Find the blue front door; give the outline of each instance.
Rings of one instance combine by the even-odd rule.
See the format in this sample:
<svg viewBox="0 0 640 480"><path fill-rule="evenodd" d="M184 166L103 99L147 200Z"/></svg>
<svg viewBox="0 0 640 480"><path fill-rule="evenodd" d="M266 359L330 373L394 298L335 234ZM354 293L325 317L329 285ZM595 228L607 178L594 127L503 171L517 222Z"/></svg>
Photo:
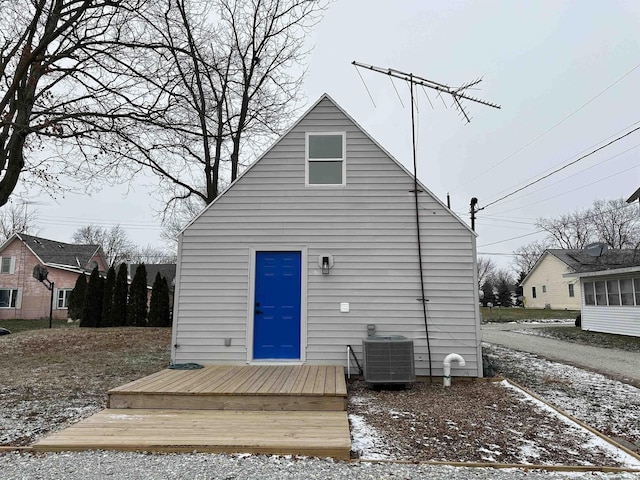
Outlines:
<svg viewBox="0 0 640 480"><path fill-rule="evenodd" d="M301 325L301 252L276 252L256 252L256 262L254 318L254 336L253 353L254 359L300 359Z"/></svg>

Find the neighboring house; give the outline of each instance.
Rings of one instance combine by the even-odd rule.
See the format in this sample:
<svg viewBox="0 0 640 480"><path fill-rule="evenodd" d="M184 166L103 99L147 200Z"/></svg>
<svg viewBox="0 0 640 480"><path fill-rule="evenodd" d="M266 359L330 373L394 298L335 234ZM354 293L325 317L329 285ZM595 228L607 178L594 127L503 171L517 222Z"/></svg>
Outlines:
<svg viewBox="0 0 640 480"><path fill-rule="evenodd" d="M428 375L429 369L417 245L413 177L328 96L324 95L270 148L180 233L171 358L175 363L236 364L272 363L348 365L347 345L351 345L362 363L362 342L373 329L380 336L402 335L414 341L416 375ZM422 185L418 183L427 320L434 375L443 375L443 358L452 351L465 357L466 367L454 367L454 375L482 376L482 363L476 263L476 236L467 225Z"/></svg>
<svg viewBox="0 0 640 480"><path fill-rule="evenodd" d="M100 271L106 270L106 262L101 247L97 245L74 245L24 234L14 234L0 246L0 319L29 319L49 317L51 301L51 292L44 284L33 278L33 270L36 265L44 265L48 271L48 280L54 283L53 300L53 318L66 319L69 294L75 285L78 275L90 272L96 265Z"/></svg>
<svg viewBox="0 0 640 480"><path fill-rule="evenodd" d="M640 188L639 188L627 199L627 203L631 203L637 200L639 200L638 201L640 205Z"/></svg>
<svg viewBox="0 0 640 480"><path fill-rule="evenodd" d="M625 251L608 251L600 258L601 263L585 266L579 271L567 275L579 280L583 294L581 300L581 328L585 330L635 336L640 336L640 250L627 250Z"/></svg>
<svg viewBox="0 0 640 480"><path fill-rule="evenodd" d="M581 296L580 283L575 276L564 275L569 273L594 270L608 264L610 269L627 263L629 257L633 257L635 250L609 250L600 257L591 256L583 249L547 249L541 256L527 276L520 282L523 289L524 303L526 308L543 308L579 310L581 305Z"/></svg>
<svg viewBox="0 0 640 480"><path fill-rule="evenodd" d="M579 258L587 256L583 250L555 249L548 249L541 256L526 277L522 280L521 285L523 289L524 304L525 308L546 308L580 310L580 285L575 278L564 278L563 274L574 271L572 267L580 262Z"/></svg>

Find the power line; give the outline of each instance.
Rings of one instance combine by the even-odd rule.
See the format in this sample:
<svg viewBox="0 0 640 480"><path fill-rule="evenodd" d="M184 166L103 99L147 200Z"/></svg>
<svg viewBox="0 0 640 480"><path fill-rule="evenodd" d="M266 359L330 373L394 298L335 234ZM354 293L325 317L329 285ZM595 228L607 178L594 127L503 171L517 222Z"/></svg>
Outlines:
<svg viewBox="0 0 640 480"><path fill-rule="evenodd" d="M535 235L546 231L544 230L539 230L534 232L514 237L498 241L485 244L478 246L478 248L497 244L526 237L528 236Z"/></svg>
<svg viewBox="0 0 640 480"><path fill-rule="evenodd" d="M580 155L615 137L621 133L640 124L640 121L636 121L630 125L626 126L603 139L587 147L581 151L558 163L533 176L542 175L547 173L557 167L562 165L566 162L570 161ZM488 199L500 196L502 194L526 182L523 180L515 186L507 188L494 194L489 196Z"/></svg>
<svg viewBox="0 0 640 480"><path fill-rule="evenodd" d="M519 192L561 171L602 150L623 139L639 130L640 130L640 127L637 127L632 130L599 147L569 163L523 186L508 194L503 196L481 208L484 209L514 195Z"/></svg>
<svg viewBox="0 0 640 480"><path fill-rule="evenodd" d="M506 161L510 159L537 141L583 109L599 97L621 81L637 69L640 68L640 64L638 64L593 97L567 116L562 119L530 141L495 164L491 167L452 190L452 192L458 191L458 190L493 170Z"/></svg>
<svg viewBox="0 0 640 480"><path fill-rule="evenodd" d="M542 203L574 192L593 185L609 179L631 170L635 169L640 167L640 164L639 164L599 179L595 181L575 188L553 196L543 199L539 201L527 204L527 208L528 207ZM516 207L511 209L498 212L501 214L507 213L516 210L520 209L522 207Z"/></svg>

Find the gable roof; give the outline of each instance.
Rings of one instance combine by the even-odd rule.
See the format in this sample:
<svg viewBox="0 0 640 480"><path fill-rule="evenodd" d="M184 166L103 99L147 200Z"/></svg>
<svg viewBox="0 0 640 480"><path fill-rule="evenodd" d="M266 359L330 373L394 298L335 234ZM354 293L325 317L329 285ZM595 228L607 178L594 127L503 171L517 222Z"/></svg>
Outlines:
<svg viewBox="0 0 640 480"><path fill-rule="evenodd" d="M413 180L414 175L392 155L356 121L328 94L324 92L318 100L314 103L280 136L245 170L223 191L209 204L202 209L192 220L185 225L178 235L179 236L207 211L238 182L257 164L287 135L295 128L324 100L329 101L393 162ZM474 231L454 212L418 179L417 178L418 189L431 196L433 200L441 206L447 211L471 233L476 237L479 235Z"/></svg>
<svg viewBox="0 0 640 480"><path fill-rule="evenodd" d="M167 280L167 283L171 291L173 288L172 282L173 283L176 273L176 264L148 264L144 263L147 276L147 286L152 287L158 272L159 274ZM129 274L132 278L139 264L133 264L129 264Z"/></svg>
<svg viewBox="0 0 640 480"><path fill-rule="evenodd" d="M639 188L627 199L627 203L631 203L636 200L639 200L640 198L640 188Z"/></svg>
<svg viewBox="0 0 640 480"><path fill-rule="evenodd" d="M98 254L102 254L100 245L75 244L71 244L20 233L16 233L9 238L0 248L1 252L15 238L20 239L38 259L42 264L50 266L60 266L83 270L87 267L91 258Z"/></svg>
<svg viewBox="0 0 640 480"><path fill-rule="evenodd" d="M571 272L578 273L591 272L623 268L627 267L640 266L640 249L625 249L619 250L609 249L599 257L594 257L590 255L583 249L547 249L540 257L527 276L522 280L521 286L536 269L547 255L551 255L565 263Z"/></svg>

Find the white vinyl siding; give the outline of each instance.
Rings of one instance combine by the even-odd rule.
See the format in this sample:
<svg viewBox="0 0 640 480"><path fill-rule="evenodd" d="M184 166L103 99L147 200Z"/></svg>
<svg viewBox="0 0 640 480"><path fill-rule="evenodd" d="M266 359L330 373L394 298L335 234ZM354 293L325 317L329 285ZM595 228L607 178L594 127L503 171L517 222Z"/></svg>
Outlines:
<svg viewBox="0 0 640 480"><path fill-rule="evenodd" d="M251 336L249 331L254 308L250 304L251 249L264 246L306 248L306 338L302 346L308 364L347 364L346 345L351 345L362 360L361 341L367 336L367 324L375 324L378 335L400 334L414 340L417 374L428 375L425 328L420 299L420 273L417 256L413 179L347 117L328 100L323 100L181 235L175 310L173 362L246 364ZM476 376L481 372L480 339L475 272L475 238L472 232L428 192L421 192L420 199L423 262L434 375L442 375L442 361L451 351L463 355L467 366L455 370L456 375ZM306 143L307 133L344 131L346 182L343 188L308 188L306 184ZM321 254L334 256L334 265L328 275L323 275L317 260ZM349 313L340 313L340 303L349 302ZM231 346L224 347L224 339L231 338Z"/></svg>
<svg viewBox="0 0 640 480"><path fill-rule="evenodd" d="M583 281L584 301L582 308L582 329L584 330L634 336L640 336L640 277L637 272L617 277L613 276L596 278Z"/></svg>

